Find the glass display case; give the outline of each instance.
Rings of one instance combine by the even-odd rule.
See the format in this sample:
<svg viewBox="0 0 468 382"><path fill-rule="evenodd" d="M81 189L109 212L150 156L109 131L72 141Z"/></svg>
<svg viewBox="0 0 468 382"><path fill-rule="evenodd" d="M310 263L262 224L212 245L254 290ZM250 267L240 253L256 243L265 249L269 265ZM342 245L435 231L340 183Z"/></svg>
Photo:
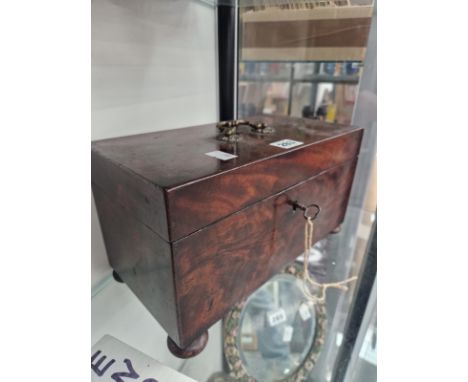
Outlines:
<svg viewBox="0 0 468 382"><path fill-rule="evenodd" d="M360 75L362 71L362 62L268 62L242 61L239 65L239 117L246 118L251 115L264 114L286 115L317 119L344 124L350 124L355 103Z"/></svg>
<svg viewBox="0 0 468 382"><path fill-rule="evenodd" d="M277 114L318 119L350 125L367 46L367 39L370 28L373 6L373 1L314 1L270 2L247 2L240 7L239 48L239 86L238 101L240 118L255 114Z"/></svg>
<svg viewBox="0 0 468 382"><path fill-rule="evenodd" d="M323 120L331 123L354 124L365 129L360 157L345 219L340 232L320 241L314 248L319 259L313 270L323 282L337 281L353 275L360 276L347 293L331 290L325 304L327 320L323 345L312 369L305 374L306 380L316 382L365 380L356 377L364 367L355 347L366 348L366 360L373 356L375 330L371 329L365 340L357 339L361 322L353 323L356 301L365 309L375 277L375 268L368 266L368 249L376 216L375 174L376 120L376 6L372 0L346 0L328 1L204 0L162 1L157 4L149 0L137 4L96 0L93 4L93 139L155 131L155 120L161 130L261 114L285 115ZM223 323L219 322L210 329L208 347L194 359L180 360L171 355L166 347L166 333L125 285L117 283L102 255L104 251L96 215L93 209L92 343L97 342L104 334L110 334L197 381L231 381L229 364L225 361ZM251 374L264 382L284 380L292 375L291 367L276 363ZM265 291L286 306L298 292L283 276L272 281L278 285ZM255 316L250 309L244 316L244 346L253 349L256 342L251 335L255 326ZM299 367L313 342L306 332L303 339L292 339L297 345L295 356ZM369 328L374 328L375 319L369 319ZM294 327L295 322L284 324Z"/></svg>
<svg viewBox="0 0 468 382"><path fill-rule="evenodd" d="M250 115L284 115L323 120L331 123L354 124L366 129L357 171L346 216L340 232L317 243L315 247L322 257L320 264L314 264L315 276L324 282L334 282L357 274L358 279L347 293L336 290L330 291L326 301L327 326L324 343L316 363L305 379L314 382L341 381L353 375L353 369L360 363L350 362L360 324L359 311L365 309L376 273L375 254L369 256L372 228L376 220L375 163L376 117L376 8L373 1L314 1L308 2L250 3L240 7L239 13L238 82L238 117L247 119ZM278 377L264 380L285 380Z"/></svg>
<svg viewBox="0 0 468 382"><path fill-rule="evenodd" d="M376 292L376 282L375 282L363 317L361 326L350 358L349 365L347 369L344 381L349 382L357 381L362 382L372 382L377 380L377 315Z"/></svg>

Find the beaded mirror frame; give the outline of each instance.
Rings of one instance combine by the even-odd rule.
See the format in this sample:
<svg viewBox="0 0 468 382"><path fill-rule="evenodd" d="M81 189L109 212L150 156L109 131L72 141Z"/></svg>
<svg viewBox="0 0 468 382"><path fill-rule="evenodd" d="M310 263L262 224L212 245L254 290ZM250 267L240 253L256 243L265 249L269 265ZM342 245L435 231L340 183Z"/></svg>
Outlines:
<svg viewBox="0 0 468 382"><path fill-rule="evenodd" d="M240 333L240 320L242 311L248 299L247 298L237 304L229 311L224 320L223 326L224 338L224 355L230 369L230 376L241 382L258 382L255 378L249 375L241 360L240 351L238 347L238 336ZM294 373L282 380L284 382L297 382L304 381L314 366L317 360L325 340L327 319L326 316L326 308L324 303L314 303L316 321L314 337L312 344L304 360ZM281 274L288 274L296 277L302 279L302 264L296 262L285 267Z"/></svg>

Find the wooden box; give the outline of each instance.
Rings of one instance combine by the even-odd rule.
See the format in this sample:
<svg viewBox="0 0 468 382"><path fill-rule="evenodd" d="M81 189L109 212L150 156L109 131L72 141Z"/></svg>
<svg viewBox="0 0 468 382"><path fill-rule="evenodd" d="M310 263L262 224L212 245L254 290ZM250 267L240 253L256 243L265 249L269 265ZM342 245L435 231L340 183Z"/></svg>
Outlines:
<svg viewBox="0 0 468 382"><path fill-rule="evenodd" d="M335 125L310 120L285 117L259 116L248 120L267 123L268 129L259 132L246 125L237 127L237 136L220 137L217 125L213 124L98 141L92 143L92 187L110 264L128 286L163 327L176 345L183 349L190 346L235 303L248 295L303 252L304 240L304 216L292 207L295 201L303 205L318 204L321 211L315 222L314 242L324 237L339 225L344 217L362 136L362 129Z"/></svg>

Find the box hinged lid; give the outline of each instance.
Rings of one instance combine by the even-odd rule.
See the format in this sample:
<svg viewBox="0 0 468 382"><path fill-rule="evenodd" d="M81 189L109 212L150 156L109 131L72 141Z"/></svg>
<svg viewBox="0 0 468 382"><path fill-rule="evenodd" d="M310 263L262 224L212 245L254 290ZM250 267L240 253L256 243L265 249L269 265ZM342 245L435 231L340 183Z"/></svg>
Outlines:
<svg viewBox="0 0 468 382"><path fill-rule="evenodd" d="M252 132L249 126L239 126L238 131L240 139L232 143L219 140L216 124L212 124L97 141L92 143L92 186L99 187L116 203L122 206L133 216L167 241L175 241L183 238L250 205L342 163L352 160L358 151L363 129L311 120L287 117L258 116L250 117L249 121L261 121L273 128L273 132L262 134Z"/></svg>

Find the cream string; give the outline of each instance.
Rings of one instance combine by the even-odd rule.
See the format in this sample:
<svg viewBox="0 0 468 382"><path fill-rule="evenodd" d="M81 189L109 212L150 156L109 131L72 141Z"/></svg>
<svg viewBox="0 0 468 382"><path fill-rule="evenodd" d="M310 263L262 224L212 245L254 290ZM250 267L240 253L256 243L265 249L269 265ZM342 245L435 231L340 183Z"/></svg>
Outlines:
<svg viewBox="0 0 468 382"><path fill-rule="evenodd" d="M319 283L312 279L309 273L308 267L310 251L312 246L313 238L313 231L314 227L312 219L310 217L306 219L305 230L305 242L303 272L304 287L303 290L306 297L313 302L325 302L327 289L332 288L336 288L344 291L348 291L348 287L346 284L356 280L357 276L351 277L339 282L331 283ZM311 293L309 287L311 285L319 288L321 292L319 298Z"/></svg>

